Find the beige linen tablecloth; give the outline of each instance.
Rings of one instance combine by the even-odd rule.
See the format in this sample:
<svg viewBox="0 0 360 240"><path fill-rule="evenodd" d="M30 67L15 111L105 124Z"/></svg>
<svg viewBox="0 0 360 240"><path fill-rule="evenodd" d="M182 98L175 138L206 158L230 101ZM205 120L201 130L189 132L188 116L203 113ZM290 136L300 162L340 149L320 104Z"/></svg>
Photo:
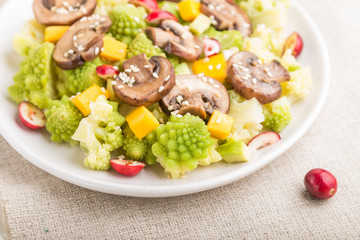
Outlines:
<svg viewBox="0 0 360 240"><path fill-rule="evenodd" d="M145 199L110 195L87 190L62 181L33 166L10 147L4 140L0 137L0 223L7 238L16 239L360 239L360 123L359 45L360 41L360 0L302 0L301 3L318 24L327 42L332 64L332 76L330 92L325 107L315 123L298 143L283 155L261 170L241 180L229 185L200 193L179 197L152 199ZM339 185L336 196L327 201L314 200L304 189L303 178L307 171L316 167L328 169L337 177Z"/></svg>

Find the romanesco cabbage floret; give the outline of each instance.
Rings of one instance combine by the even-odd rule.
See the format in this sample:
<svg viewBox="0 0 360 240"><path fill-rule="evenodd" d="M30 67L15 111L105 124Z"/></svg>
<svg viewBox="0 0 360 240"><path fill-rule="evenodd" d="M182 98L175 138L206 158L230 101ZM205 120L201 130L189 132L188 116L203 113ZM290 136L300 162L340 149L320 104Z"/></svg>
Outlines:
<svg viewBox="0 0 360 240"><path fill-rule="evenodd" d="M52 53L54 49L54 44L50 43L44 43L35 45L29 51L28 57L21 63L19 72L13 77L15 84L10 86L8 90L13 100L18 103L25 100L29 101L37 106L42 109L46 108L48 104L49 100L55 97L55 92L53 86L53 79L52 68L53 64L52 57Z"/></svg>
<svg viewBox="0 0 360 240"><path fill-rule="evenodd" d="M263 105L263 112L265 117L265 121L263 123L264 126L277 132L281 132L290 122L292 118L292 116L290 110L290 104L285 96L280 98L270 103Z"/></svg>
<svg viewBox="0 0 360 240"><path fill-rule="evenodd" d="M243 37L242 35L239 31L233 30L219 31L214 28L215 27L210 27L209 29L205 31L202 35L204 37L214 38L218 40L221 46L221 49L228 49L233 47L237 47L241 51L243 47Z"/></svg>
<svg viewBox="0 0 360 240"><path fill-rule="evenodd" d="M108 170L110 166L111 151L115 150L123 146L124 139L121 127L126 119L117 112L118 103L107 101L105 96L100 95L94 103L91 103L89 107L91 111L88 117L82 119L78 127L72 137L73 140L79 141L81 146L88 151L88 155L84 161L85 166L95 170Z"/></svg>
<svg viewBox="0 0 360 240"><path fill-rule="evenodd" d="M46 128L49 133L51 133L51 139L56 142L60 142L65 141L73 144L77 143L70 138L75 132L82 118L82 115L69 99L67 96L63 96L60 100L52 100L49 105L49 108L45 111L46 119L47 117L46 124Z"/></svg>
<svg viewBox="0 0 360 240"><path fill-rule="evenodd" d="M169 120L165 125L161 125L155 130L156 134L156 141L152 146L152 152L157 158L157 160L165 170L166 173L172 178L181 178L185 173L194 169L198 166L199 160L208 157L208 149L213 143L204 121L198 117L187 114L185 116L179 117L172 115Z"/></svg>
<svg viewBox="0 0 360 240"><path fill-rule="evenodd" d="M291 77L289 81L285 81L281 83L282 89L282 95L287 97L290 103L296 102L297 101L305 97L309 94L312 82L311 70L310 67L304 67L297 70L290 72Z"/></svg>
<svg viewBox="0 0 360 240"><path fill-rule="evenodd" d="M148 39L144 32L140 32L142 33L137 34L135 38L131 43L128 48L127 53L127 57L129 58L133 57L142 53L145 53L147 56L149 58L156 55L165 56L164 52L159 48L153 45L152 40Z"/></svg>
<svg viewBox="0 0 360 240"><path fill-rule="evenodd" d="M35 20L28 20L24 25L20 33L15 34L13 40L13 45L16 52L20 55L26 57L28 56L31 49L35 46L43 42L44 38L44 32L45 26L39 23Z"/></svg>
<svg viewBox="0 0 360 240"><path fill-rule="evenodd" d="M222 159L221 155L218 153L217 149L219 145L218 143L218 139L212 138L214 142L208 149L208 157L204 158L199 160L199 165L203 166L207 166L213 163L215 163L221 161Z"/></svg>
<svg viewBox="0 0 360 240"><path fill-rule="evenodd" d="M256 98L251 99L247 100L243 98L233 90L229 90L230 104L230 109L228 113L229 116L233 117L234 123L232 128L231 133L228 138L231 140L247 142L253 137L259 133L263 128L261 124L264 120L263 110L261 105Z"/></svg>
<svg viewBox="0 0 360 240"><path fill-rule="evenodd" d="M109 31L116 39L125 43L130 44L129 40L135 38L137 34L141 32L141 28L142 29L146 27L146 23L144 18L147 14L145 9L142 7L136 7L132 5L128 4L129 5L122 5L114 7L109 13L109 16L112 22L112 25Z"/></svg>
<svg viewBox="0 0 360 240"><path fill-rule="evenodd" d="M55 68L58 76L58 80L56 83L56 87L60 96L65 95L71 96L76 94L85 90L92 85L96 84L102 87L106 85L104 81L96 74L96 68L104 63L98 58L96 59L90 62L86 62L81 66L75 69L69 70L64 70L58 67Z"/></svg>
<svg viewBox="0 0 360 240"><path fill-rule="evenodd" d="M145 160L148 164L152 165L152 164L156 163L156 158L152 153L151 147L154 142L156 138L156 136L155 132L152 132L148 134L145 138L141 139L137 138L128 126L124 129L124 136L125 136L123 149L126 151L126 155L129 159L138 161L142 161Z"/></svg>

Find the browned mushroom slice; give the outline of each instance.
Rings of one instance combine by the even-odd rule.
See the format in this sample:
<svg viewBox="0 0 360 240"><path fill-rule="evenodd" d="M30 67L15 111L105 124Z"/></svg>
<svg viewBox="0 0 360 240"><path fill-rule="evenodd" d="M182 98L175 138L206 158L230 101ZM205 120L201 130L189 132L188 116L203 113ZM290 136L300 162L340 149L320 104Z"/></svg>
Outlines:
<svg viewBox="0 0 360 240"><path fill-rule="evenodd" d="M201 55L202 51L201 45L201 41L195 36L184 26L177 22L173 20L163 20L158 28L147 28L145 31L147 35L152 41L155 45L162 48L167 52L174 55L178 56L188 61L194 61Z"/></svg>
<svg viewBox="0 0 360 240"><path fill-rule="evenodd" d="M57 43L53 54L53 58L56 64L61 68L66 70L69 69L73 69L82 65L83 65L84 61L92 61L98 56L103 45L103 34L110 28L111 24L111 20L106 16L93 15L89 17L84 17L72 25L69 30L65 33Z"/></svg>
<svg viewBox="0 0 360 240"><path fill-rule="evenodd" d="M167 94L168 94L175 84L175 72L173 67L169 60L160 56L153 56L148 61L146 54L140 54L124 62L122 66L125 71L120 73L116 80L116 83L113 87L115 95L118 99L132 106L147 106L158 102Z"/></svg>
<svg viewBox="0 0 360 240"><path fill-rule="evenodd" d="M35 0L33 6L34 13L36 18L39 23L46 25L71 25L82 17L92 15L96 7L97 1L95 0Z"/></svg>
<svg viewBox="0 0 360 240"><path fill-rule="evenodd" d="M235 54L228 60L227 65L228 81L240 95L247 99L256 98L260 103L265 104L273 101L279 98L282 90L281 87L280 82L290 80L290 73L276 60L264 64L257 56L249 52L243 51Z"/></svg>
<svg viewBox="0 0 360 240"><path fill-rule="evenodd" d="M208 114L211 115L215 109L216 110L226 113L229 111L230 103L228 92L222 84L216 80L206 76L192 75L181 75L176 77L176 86L160 101L160 105L166 113L178 114L183 115L187 113L198 116L204 120Z"/></svg>
<svg viewBox="0 0 360 240"><path fill-rule="evenodd" d="M249 18L245 12L237 5L229 2L225 0L201 0L201 12L209 17L213 20L215 27L219 30L232 30L232 29L240 31L245 38L250 35L252 31L251 22Z"/></svg>

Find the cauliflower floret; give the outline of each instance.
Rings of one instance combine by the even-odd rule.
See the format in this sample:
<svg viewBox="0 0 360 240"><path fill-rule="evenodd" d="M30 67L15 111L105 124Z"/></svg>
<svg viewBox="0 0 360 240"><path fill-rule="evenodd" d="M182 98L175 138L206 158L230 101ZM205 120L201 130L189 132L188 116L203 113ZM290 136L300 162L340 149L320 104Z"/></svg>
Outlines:
<svg viewBox="0 0 360 240"><path fill-rule="evenodd" d="M169 120L165 125L161 125L155 130L156 134L156 141L152 146L152 152L157 157L156 161L160 163L170 178L181 178L185 173L194 169L198 166L199 160L207 157L209 153L208 149L213 143L204 121L198 117L187 114L185 116L179 117L172 115Z"/></svg>
<svg viewBox="0 0 360 240"><path fill-rule="evenodd" d="M310 67L304 67L297 70L290 72L291 77L289 81L286 81L281 83L282 89L282 95L287 97L291 104L303 98L309 94L312 82L311 70Z"/></svg>
<svg viewBox="0 0 360 240"><path fill-rule="evenodd" d="M121 127L126 119L117 112L118 103L107 101L104 95L100 95L90 108L91 111L88 117L82 119L75 133L73 134L72 139L80 142L80 145L90 153L84 161L85 165L95 170L107 170L110 166L109 162L111 157L110 152L119 148L124 145L124 139ZM99 110L103 108L106 110Z"/></svg>
<svg viewBox="0 0 360 240"><path fill-rule="evenodd" d="M104 63L98 58L96 59L90 62L86 62L81 66L75 69L69 70L64 70L58 67L55 68L56 72L58 76L58 79L56 83L56 87L58 91L60 96L65 95L71 96L77 94L78 92L82 92L92 85L96 84L102 87L105 87L105 82L96 74L96 68Z"/></svg>
<svg viewBox="0 0 360 240"><path fill-rule="evenodd" d="M263 105L263 112L265 117L265 121L263 123L264 126L277 132L281 132L290 122L292 118L292 116L290 110L290 104L285 96L280 98L270 103Z"/></svg>
<svg viewBox="0 0 360 240"><path fill-rule="evenodd" d="M156 55L161 56L165 56L164 52L159 48L153 45L152 40L148 39L144 32L140 32L142 33L138 33L129 46L127 52L127 57L130 58L140 54L145 53L147 56L149 58Z"/></svg>
<svg viewBox="0 0 360 240"><path fill-rule="evenodd" d="M51 133L51 139L56 142L60 142L65 141L73 144L77 143L70 138L75 132L82 118L82 115L69 99L67 96L63 96L61 100L52 100L49 105L49 108L45 111L46 119L47 117L46 124L46 128L49 133Z"/></svg>
<svg viewBox="0 0 360 240"><path fill-rule="evenodd" d="M229 90L230 102L230 109L228 113L229 116L233 117L234 123L230 134L228 138L229 140L242 141L247 143L253 137L259 133L263 129L261 124L264 120L262 105L255 98L248 100L243 98L233 90Z"/></svg>
<svg viewBox="0 0 360 240"><path fill-rule="evenodd" d="M145 28L147 25L144 18L147 14L145 9L142 7L136 7L132 5L128 4L129 5L122 5L114 7L109 13L109 16L112 22L112 25L109 31L112 35L114 37L118 40L127 44L130 44L131 40L136 37L137 34L141 32L141 29Z"/></svg>
<svg viewBox="0 0 360 240"><path fill-rule="evenodd" d="M52 65L53 64L52 55L54 48L54 44L45 42L46 43L32 45L33 47L29 50L28 57L21 63L19 72L13 77L15 84L9 87L8 90L13 100L18 103L25 100L30 102L42 109L47 108L49 101L56 96L53 86Z"/></svg>

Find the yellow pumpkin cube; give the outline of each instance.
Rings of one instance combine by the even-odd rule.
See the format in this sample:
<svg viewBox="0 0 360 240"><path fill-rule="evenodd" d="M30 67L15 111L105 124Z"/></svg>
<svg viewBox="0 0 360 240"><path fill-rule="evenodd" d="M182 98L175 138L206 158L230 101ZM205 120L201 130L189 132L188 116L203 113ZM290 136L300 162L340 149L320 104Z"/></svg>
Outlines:
<svg viewBox="0 0 360 240"><path fill-rule="evenodd" d="M106 89L95 84L94 84L88 88L84 91L75 97L71 100L73 103L79 110L84 116L86 116L90 114L90 110L89 106L91 102L95 102L97 98L101 95L105 95L107 99L112 95Z"/></svg>
<svg viewBox="0 0 360 240"><path fill-rule="evenodd" d="M129 115L125 116L130 128L137 138L141 139L145 137L146 136L160 125L159 121L156 118L146 107L142 106L141 106L132 111Z"/></svg>
<svg viewBox="0 0 360 240"><path fill-rule="evenodd" d="M211 116L209 121L207 125L208 131L210 132L211 136L221 140L225 140L228 136L229 135L233 125L234 121L234 119L228 115L217 110L215 110Z"/></svg>
<svg viewBox="0 0 360 240"><path fill-rule="evenodd" d="M48 42L55 43L61 38L66 31L68 31L69 27L70 26L49 26L45 28L44 37L44 41Z"/></svg>
<svg viewBox="0 0 360 240"><path fill-rule="evenodd" d="M201 4L200 3L193 0L184 0L178 4L179 12L182 19L186 21L192 21L200 14L201 14L200 8Z"/></svg>
<svg viewBox="0 0 360 240"><path fill-rule="evenodd" d="M127 50L127 46L126 44L119 41L108 36L105 36L103 39L103 48L100 54L100 57L110 61L114 62L122 60L126 57Z"/></svg>
<svg viewBox="0 0 360 240"><path fill-rule="evenodd" d="M194 74L200 74L202 73L219 81L219 82L224 83L227 76L226 63L226 62L225 58L223 54L218 54L207 58L201 59L194 62L193 65L192 69Z"/></svg>

